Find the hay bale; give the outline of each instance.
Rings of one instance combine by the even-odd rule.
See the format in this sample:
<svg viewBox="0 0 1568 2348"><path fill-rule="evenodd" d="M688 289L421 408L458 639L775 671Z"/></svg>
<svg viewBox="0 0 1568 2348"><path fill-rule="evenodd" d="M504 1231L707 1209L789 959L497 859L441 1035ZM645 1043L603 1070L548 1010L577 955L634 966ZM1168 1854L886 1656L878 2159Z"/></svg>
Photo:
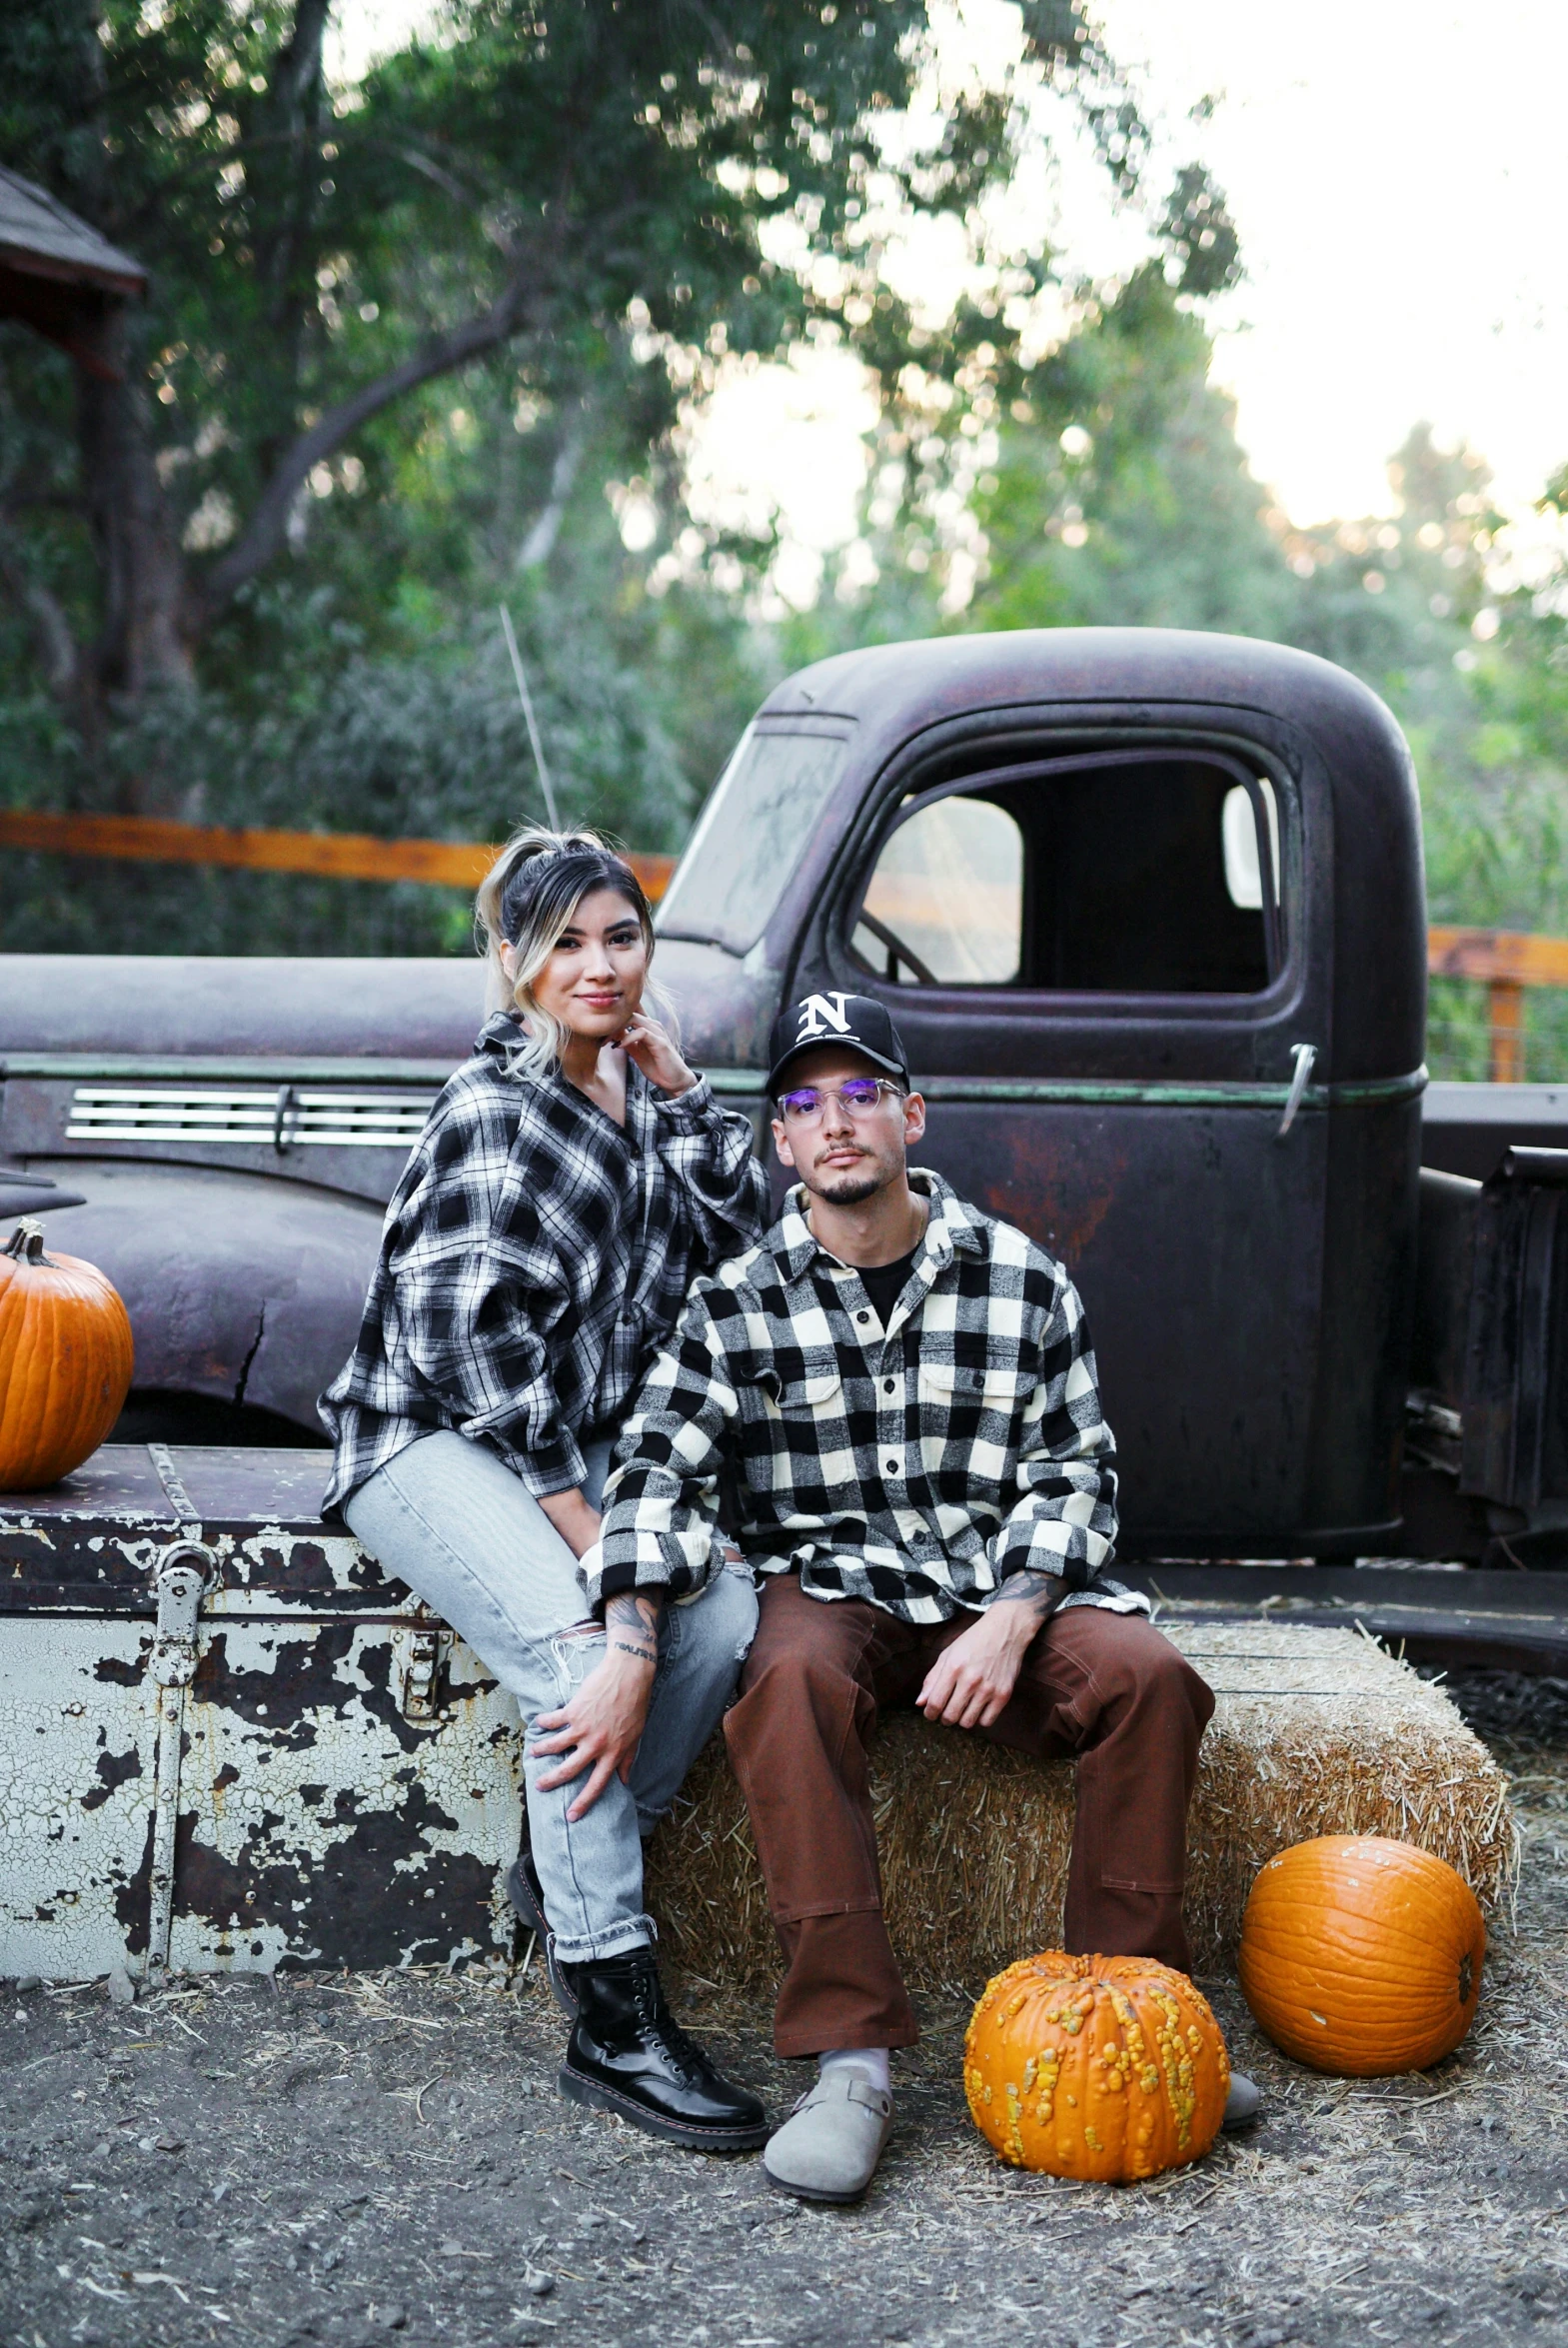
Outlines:
<svg viewBox="0 0 1568 2348"><path fill-rule="evenodd" d="M1258 1867L1277 1850L1321 1833L1356 1832L1403 1838L1449 1861L1492 1911L1512 1892L1517 1841L1503 1773L1443 1693L1358 1632L1266 1622L1212 1623L1182 1618L1160 1626L1215 1690L1216 1713L1205 1735L1189 1827L1187 1922L1199 1971L1214 1971L1234 1958L1246 1896ZM889 1932L908 1979L917 1987L971 1989L1023 1952L1058 1944L1074 1802L1073 1765L1036 1762L902 1711L883 1718L873 1756L872 1782ZM648 1893L666 1949L686 1968L712 1980L763 1986L778 1977L778 1949L741 1792L717 1737L651 1849Z"/></svg>

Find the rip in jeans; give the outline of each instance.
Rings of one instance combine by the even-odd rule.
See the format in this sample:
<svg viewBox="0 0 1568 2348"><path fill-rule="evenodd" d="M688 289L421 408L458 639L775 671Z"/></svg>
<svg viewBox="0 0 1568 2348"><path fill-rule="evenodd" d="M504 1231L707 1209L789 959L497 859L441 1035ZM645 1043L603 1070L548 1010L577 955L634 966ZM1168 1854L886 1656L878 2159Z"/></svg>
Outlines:
<svg viewBox="0 0 1568 2348"><path fill-rule="evenodd" d="M602 1655L607 1643L604 1625L589 1617L551 1634L550 1645L555 1658L559 1683L557 1707L570 1702L595 1664L584 1651L597 1645Z"/></svg>

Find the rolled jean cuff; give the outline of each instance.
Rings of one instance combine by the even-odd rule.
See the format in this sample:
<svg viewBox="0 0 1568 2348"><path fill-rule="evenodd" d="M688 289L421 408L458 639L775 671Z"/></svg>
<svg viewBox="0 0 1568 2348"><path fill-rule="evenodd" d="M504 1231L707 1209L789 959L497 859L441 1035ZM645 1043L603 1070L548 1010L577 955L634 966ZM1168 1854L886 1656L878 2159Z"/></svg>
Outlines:
<svg viewBox="0 0 1568 2348"><path fill-rule="evenodd" d="M657 1942L657 1927L652 1916L645 1913L625 1920L605 1932L578 1939L557 1933L555 1951L557 1961L575 1965L605 1961Z"/></svg>

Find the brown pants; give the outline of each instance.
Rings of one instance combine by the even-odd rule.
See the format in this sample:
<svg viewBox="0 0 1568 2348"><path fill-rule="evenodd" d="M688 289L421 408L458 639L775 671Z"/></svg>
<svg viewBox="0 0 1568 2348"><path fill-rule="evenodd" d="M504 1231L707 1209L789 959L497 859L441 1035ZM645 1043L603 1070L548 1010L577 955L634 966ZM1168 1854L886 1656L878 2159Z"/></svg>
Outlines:
<svg viewBox="0 0 1568 2348"><path fill-rule="evenodd" d="M865 1749L880 1706L911 1704L933 1660L973 1619L914 1627L859 1599L822 1601L802 1593L797 1575L774 1575L764 1582L760 1628L725 1726L731 1757L745 1793L787 1970L776 2012L776 2049L797 2057L836 2047L911 2045L919 2034L884 1926ZM1077 1808L1065 1903L1065 1944L1071 1951L1152 1956L1188 1972L1191 1964L1181 1916L1187 1810L1201 1735L1214 1707L1210 1689L1145 1617L1083 1607L1056 1614L1028 1648L1009 1704L983 1736L1042 1758L1077 1756Z"/></svg>

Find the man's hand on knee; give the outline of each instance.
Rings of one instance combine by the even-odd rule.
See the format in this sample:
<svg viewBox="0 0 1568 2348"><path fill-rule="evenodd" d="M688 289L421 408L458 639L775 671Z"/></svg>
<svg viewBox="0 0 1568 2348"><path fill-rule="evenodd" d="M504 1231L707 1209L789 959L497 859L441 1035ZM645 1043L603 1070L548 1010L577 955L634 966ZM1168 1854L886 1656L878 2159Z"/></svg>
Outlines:
<svg viewBox="0 0 1568 2348"><path fill-rule="evenodd" d="M664 1602L662 1591L638 1590L615 1594L606 1605L604 1656L562 1707L535 1716L528 1750L534 1758L560 1756L553 1769L535 1779L537 1791L551 1791L590 1770L588 1782L565 1813L575 1823L595 1805L614 1775L628 1782L646 1723L658 1661L659 1624Z"/></svg>
<svg viewBox="0 0 1568 2348"><path fill-rule="evenodd" d="M1019 1572L1010 1579L1001 1596L937 1657L915 1700L928 1719L967 1729L990 1726L1000 1715L1011 1695L1023 1657L1050 1612L1058 1587L1037 1574Z"/></svg>

